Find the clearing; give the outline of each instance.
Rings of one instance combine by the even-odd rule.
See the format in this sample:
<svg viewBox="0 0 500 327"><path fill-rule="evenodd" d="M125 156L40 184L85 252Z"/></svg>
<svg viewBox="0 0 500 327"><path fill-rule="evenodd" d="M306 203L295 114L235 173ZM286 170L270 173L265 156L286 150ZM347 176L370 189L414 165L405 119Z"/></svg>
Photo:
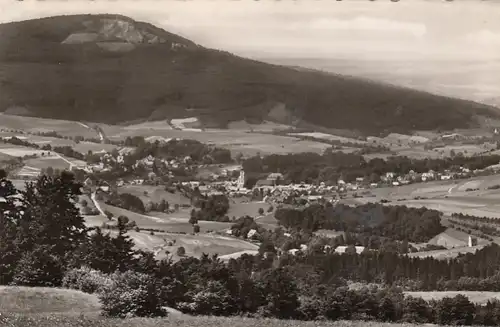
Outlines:
<svg viewBox="0 0 500 327"><path fill-rule="evenodd" d="M478 250L484 247L484 243L483 245L479 245L471 247L458 247L449 249L418 252L408 254L409 257L420 257L418 258L432 257L438 260L445 260L455 258L461 254L470 253L474 253Z"/></svg>
<svg viewBox="0 0 500 327"><path fill-rule="evenodd" d="M264 211L264 213L268 213L268 209L272 206L264 201L247 201L236 198L230 199L230 206L229 210L227 214L230 218L234 217L237 219L243 216L257 217L259 215L258 212L261 207Z"/></svg>
<svg viewBox="0 0 500 327"><path fill-rule="evenodd" d="M457 248L464 247L468 246L468 240L469 234L456 230L452 228L448 228L443 232L437 235L426 243L443 246L449 248ZM489 243L489 242L483 239L478 239L478 245L485 245Z"/></svg>
<svg viewBox="0 0 500 327"><path fill-rule="evenodd" d="M166 251L173 255L175 261L181 258L177 254L177 249L182 246L185 250L185 256L193 256L198 258L204 253L211 255L216 254L223 256L249 250L258 251L258 245L240 239L214 234L198 234L194 235L190 234L164 233L157 233L129 231L127 234L132 238L135 244L137 249L147 250L155 253L157 259L164 259L167 255ZM110 231L112 235L116 235L118 231ZM172 245L168 245L171 241Z"/></svg>
<svg viewBox="0 0 500 327"><path fill-rule="evenodd" d="M119 193L129 193L134 195L138 197L146 204L150 201L157 203L163 200L167 201L172 208L175 204L184 205L190 205L190 199L186 197L178 191L176 189L175 193L171 193L165 190L165 187L161 186L139 185L127 185L119 188Z"/></svg>
<svg viewBox="0 0 500 327"><path fill-rule="evenodd" d="M158 212L151 212L147 214L141 214L130 211L103 203L101 202L100 204L103 210L111 212L116 217L123 215L128 217L130 221L135 221L140 228L153 229L157 229L175 233L193 233L193 228L191 224L189 224L190 210L183 210L170 214L166 214ZM200 227L200 232L203 233L211 231L216 231L226 229L230 227L232 223L228 222L204 221L199 221L198 224Z"/></svg>

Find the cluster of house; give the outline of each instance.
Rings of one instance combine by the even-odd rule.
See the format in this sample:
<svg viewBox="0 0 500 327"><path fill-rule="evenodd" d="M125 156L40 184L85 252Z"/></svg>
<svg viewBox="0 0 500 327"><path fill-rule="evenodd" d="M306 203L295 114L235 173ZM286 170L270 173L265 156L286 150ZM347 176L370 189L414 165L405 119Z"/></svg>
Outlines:
<svg viewBox="0 0 500 327"><path fill-rule="evenodd" d="M429 170L428 172L418 173L412 170L409 173L401 175L391 172L389 172L379 178L383 184L388 184L394 186L404 185L412 183L421 182L433 181L438 180L447 180L460 178L469 176L473 173L470 169L463 167L459 167L458 171L445 170L442 172L437 172L433 170ZM369 185L372 187L376 187L380 186L379 183L373 183Z"/></svg>

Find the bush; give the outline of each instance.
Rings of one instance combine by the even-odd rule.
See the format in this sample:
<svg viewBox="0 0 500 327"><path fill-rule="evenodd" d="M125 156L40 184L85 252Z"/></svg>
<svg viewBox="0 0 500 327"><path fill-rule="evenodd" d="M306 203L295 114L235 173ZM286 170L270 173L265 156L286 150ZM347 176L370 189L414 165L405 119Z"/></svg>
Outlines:
<svg viewBox="0 0 500 327"><path fill-rule="evenodd" d="M102 290L104 291L99 294L99 298L102 304L102 311L103 315L113 317L120 317L122 318L130 316L146 317L163 316L167 315L166 311L161 307L161 303L154 278L149 275L128 271L124 273L116 273L111 276L113 282Z"/></svg>
<svg viewBox="0 0 500 327"><path fill-rule="evenodd" d="M31 286L56 287L60 286L62 281L64 268L63 263L60 258L58 258L50 253L50 246L37 246L33 251L24 253L18 263L14 272L13 281L13 285Z"/></svg>
<svg viewBox="0 0 500 327"><path fill-rule="evenodd" d="M114 216L112 213L107 210L104 211L104 212L106 216L110 221Z"/></svg>
<svg viewBox="0 0 500 327"><path fill-rule="evenodd" d="M112 281L109 275L103 273L99 271L92 269L88 267L82 267L80 268L75 268L67 271L64 276L62 282L62 286L66 288L74 289L82 291L90 294L99 292L104 289L110 285Z"/></svg>
<svg viewBox="0 0 500 327"><path fill-rule="evenodd" d="M185 256L186 252L185 248L182 246L180 246L177 250L177 255L180 256Z"/></svg>

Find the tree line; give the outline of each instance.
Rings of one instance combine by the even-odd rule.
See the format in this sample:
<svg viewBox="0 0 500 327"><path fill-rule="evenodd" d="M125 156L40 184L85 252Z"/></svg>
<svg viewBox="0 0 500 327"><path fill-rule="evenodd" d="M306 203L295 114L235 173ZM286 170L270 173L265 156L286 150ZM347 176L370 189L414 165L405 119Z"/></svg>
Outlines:
<svg viewBox="0 0 500 327"><path fill-rule="evenodd" d="M281 155L275 154L263 156L258 155L246 159L243 163L243 168L250 178L255 179L264 174L279 172L283 174L286 181L291 181L297 183L304 181L309 183L320 182L336 183L340 178L349 183L355 181L357 177L362 177L371 182L378 182L381 176L388 172L393 172L397 174L407 174L411 171L422 173L431 170L441 172L448 169L456 169L463 167L471 170L482 169L498 163L500 159L500 155L485 155L469 157L460 156L441 158L435 158L415 159L404 156L392 156L385 159L377 158L366 160L361 154L346 153L329 149L322 154L314 153L301 153Z"/></svg>

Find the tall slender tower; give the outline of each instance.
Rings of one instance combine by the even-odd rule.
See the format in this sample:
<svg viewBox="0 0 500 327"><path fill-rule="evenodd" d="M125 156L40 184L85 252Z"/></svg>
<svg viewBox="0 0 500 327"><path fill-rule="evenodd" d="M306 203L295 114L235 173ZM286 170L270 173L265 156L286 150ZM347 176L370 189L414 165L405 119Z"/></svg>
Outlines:
<svg viewBox="0 0 500 327"><path fill-rule="evenodd" d="M237 188L240 189L244 188L245 179L244 176L244 171L242 170L241 169L239 177L237 181Z"/></svg>

